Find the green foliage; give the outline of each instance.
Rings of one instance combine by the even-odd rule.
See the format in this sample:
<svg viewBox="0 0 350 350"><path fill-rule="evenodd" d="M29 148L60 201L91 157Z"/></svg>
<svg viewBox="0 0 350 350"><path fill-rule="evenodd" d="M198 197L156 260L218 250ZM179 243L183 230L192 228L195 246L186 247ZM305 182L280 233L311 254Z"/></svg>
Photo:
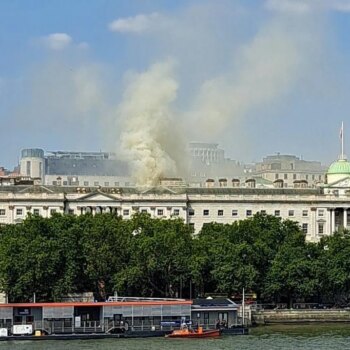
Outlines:
<svg viewBox="0 0 350 350"><path fill-rule="evenodd" d="M257 214L252 218L230 224L207 223L198 235L193 236L190 226L179 219L157 219L145 214L136 214L129 220L110 214L73 216L56 214L49 218L30 216L21 224L0 227L0 289L8 294L10 301L30 301L35 293L38 301L60 300L62 296L75 292L93 291L97 300L103 300L117 291L119 295L166 297L193 297L213 293L223 293L229 296L240 294L243 289L257 293L259 300L269 302L304 300L323 301L334 301L338 303L347 303L350 296L350 234L346 231L324 238L318 243L307 243L297 223L267 215Z"/></svg>
<svg viewBox="0 0 350 350"><path fill-rule="evenodd" d="M291 304L294 298L300 298L304 299L308 297L313 296L316 292L318 281L314 272L315 261L312 255L312 245L305 242L305 236L300 232L295 232L293 236L282 244L273 261L267 275L265 286L265 295L278 295L279 298L284 297Z"/></svg>
<svg viewBox="0 0 350 350"><path fill-rule="evenodd" d="M168 296L173 297L181 295L183 287L189 281L191 272L189 267L192 251L192 238L190 228L179 219L168 220L158 219L151 219L149 215L145 214L137 214L132 218L131 223L133 227L134 238L131 245L131 258L126 268L118 272L115 276L115 285L117 290L126 294L138 294L142 296Z"/></svg>

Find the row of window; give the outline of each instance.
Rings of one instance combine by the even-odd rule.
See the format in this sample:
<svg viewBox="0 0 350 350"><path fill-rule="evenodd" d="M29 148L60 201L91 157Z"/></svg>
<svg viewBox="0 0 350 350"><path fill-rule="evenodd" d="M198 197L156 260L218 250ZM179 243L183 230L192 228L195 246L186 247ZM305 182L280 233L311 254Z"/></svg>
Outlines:
<svg viewBox="0 0 350 350"><path fill-rule="evenodd" d="M22 216L24 214L24 210L21 208L17 208L16 211L16 215L18 216ZM32 215L40 215L40 209L36 208L37 209L33 209L32 213L34 214ZM4 209L0 209L0 216L2 216L6 215L6 210ZM55 212L56 214L56 209L50 209L50 213L52 216Z"/></svg>
<svg viewBox="0 0 350 350"><path fill-rule="evenodd" d="M314 180L316 180L317 177L320 182L322 179L322 175L311 175L311 179ZM282 179L282 174L276 173L275 174L275 179ZM287 180L289 174L283 174L284 181L285 180ZM296 180L297 178L297 174L293 174L293 180ZM306 180L308 180L310 175L306 174L305 177Z"/></svg>
<svg viewBox="0 0 350 350"><path fill-rule="evenodd" d="M232 208L231 215L234 217L238 216L238 210ZM295 211L293 210L288 210L288 216L290 217L294 217L295 215ZM224 210L220 208L217 212L217 216L223 216L224 214ZM302 216L307 218L309 214L308 210L302 210ZM203 212L203 216L209 216L210 212L209 209L204 209ZM190 217L195 215L195 213L194 209L189 209L188 213ZM245 213L247 217L248 217L253 215L253 211L249 209ZM279 210L275 210L274 213L275 216L281 216L281 211ZM323 210L319 210L319 216L323 216ZM267 214L266 210L261 210L260 213L263 214Z"/></svg>
<svg viewBox="0 0 350 350"><path fill-rule="evenodd" d="M172 215L177 216L181 215L180 214L180 209L174 209L172 213ZM164 210L162 209L157 209L157 216L164 216ZM124 209L123 212L123 216L126 216L130 215L130 210L128 209ZM150 212L146 209L141 209L141 213L147 213Z"/></svg>
<svg viewBox="0 0 350 350"><path fill-rule="evenodd" d="M122 214L124 216L129 216L130 214L130 210L128 209L123 209ZM157 216L164 216L164 210L162 209L158 209L157 212ZM179 216L180 212L180 209L174 209L172 215L175 216ZM146 209L141 209L141 213L148 213L150 212ZM68 212L70 214L74 214L74 209L69 209ZM91 212L90 210L89 212Z"/></svg>
<svg viewBox="0 0 350 350"><path fill-rule="evenodd" d="M22 216L24 212L23 213L23 209L19 208L17 209L16 210L16 215L18 216ZM123 216L129 216L130 214L130 210L128 209L124 209L123 212ZM162 209L158 209L157 211L157 215L159 216L163 216L164 214L164 210ZM174 209L172 215L177 216L179 216L180 212L180 210L178 209ZM33 214L36 215L40 215L40 209L33 209ZM0 216L5 216L6 214L6 210L4 209L0 209ZM50 212L51 216L52 215L56 212L56 209L51 209ZM68 213L70 214L74 214L74 209L69 209ZM141 212L144 213L148 213L147 209L142 209Z"/></svg>
<svg viewBox="0 0 350 350"><path fill-rule="evenodd" d="M319 235L323 235L324 234L324 230L325 224L323 223L318 223L318 233ZM307 223L303 223L302 226L302 230L306 235L308 232L308 225Z"/></svg>
<svg viewBox="0 0 350 350"><path fill-rule="evenodd" d="M17 208L16 211L16 216L23 216L25 211L21 208ZM172 213L172 215L177 216L181 215L180 214L180 209L174 209ZM129 216L130 214L130 210L128 209L124 209L123 212L123 216ZM157 215L159 216L163 216L164 214L164 210L162 209L158 209L157 211ZM35 215L40 215L40 209L35 208L32 212ZM0 216L5 216L6 214L6 209L0 209ZM56 211L56 209L50 209L50 214L53 215ZM142 209L141 212L144 213L148 213L148 209ZM74 210L73 209L69 209L69 214L74 214Z"/></svg>
<svg viewBox="0 0 350 350"><path fill-rule="evenodd" d="M181 215L180 214L180 209L174 209L172 213L172 215L177 216ZM163 216L164 214L164 210L162 209L157 209L157 216ZM146 209L143 209L142 208L141 213L147 213L150 212ZM125 214L123 213L123 215L128 215L130 214ZM122 211L124 212L126 210Z"/></svg>
<svg viewBox="0 0 350 350"><path fill-rule="evenodd" d="M323 235L324 231L324 224L319 222L318 227L318 233ZM308 224L303 222L302 227L303 232L307 234L308 232ZM17 207L16 212L16 216L23 216L23 209ZM157 216L164 216L164 209L157 209ZM128 209L123 209L123 216L130 216L130 210ZM173 209L173 216L178 216L180 213L180 209ZM33 209L33 215L40 215L40 209ZM6 209L0 209L0 216L6 215ZM209 209L203 210L203 216L209 216ZM246 210L246 216L253 216L252 210ZM232 216L238 216L238 210L232 210ZM218 216L223 216L224 210L218 210ZM275 216L280 216L280 210L275 210ZM289 210L289 216L294 216L294 210ZM308 216L308 211L303 209L303 216ZM50 214L53 215L56 211L56 209L50 209ZM194 215L194 210L190 208L189 215ZM74 210L70 208L68 214L74 214ZM148 213L147 209L142 209L141 212L144 213ZM262 210L261 213L266 213L266 211Z"/></svg>
<svg viewBox="0 0 350 350"><path fill-rule="evenodd" d="M96 187L102 185L105 187L111 187L109 186L118 187L122 186L120 182L114 182L114 184L113 184L109 182L105 182L93 181L95 182L91 182L91 186L95 186ZM61 182L63 186L73 185L74 183L74 186L79 186L80 182L78 181L67 181L65 180ZM84 181L83 180L82 185L88 187L90 186L90 182L88 181ZM56 186L58 185L58 181L54 180L56 181L52 181L52 185ZM124 186L127 187L129 187L130 186L130 182L125 182Z"/></svg>
<svg viewBox="0 0 350 350"><path fill-rule="evenodd" d="M19 216L23 215L23 209L17 207L16 211L16 215ZM288 217L295 217L295 210L288 210ZM232 208L231 215L234 217L238 216L238 210ZM164 210L162 209L157 209L157 216L164 216ZM220 208L217 212L217 216L224 216L224 210ZM174 209L172 214L177 217L180 213L180 209ZM209 216L210 212L209 209L203 209L203 216ZM302 210L302 216L305 217L309 216L308 210ZM0 209L0 216L6 216L6 209ZM40 209L33 209L33 215L40 215ZM253 211L248 209L246 212L246 216L248 217L253 215ZM324 210L318 210L318 217L324 217ZM196 212L192 209L189 209L189 216L194 216ZM274 213L275 216L281 216L281 210L275 210ZM123 210L123 215L129 215L129 209ZM51 209L50 212L51 215L56 212L56 209ZM142 209L141 212L146 213L149 211L146 209ZM266 214L266 210L261 210L259 213Z"/></svg>

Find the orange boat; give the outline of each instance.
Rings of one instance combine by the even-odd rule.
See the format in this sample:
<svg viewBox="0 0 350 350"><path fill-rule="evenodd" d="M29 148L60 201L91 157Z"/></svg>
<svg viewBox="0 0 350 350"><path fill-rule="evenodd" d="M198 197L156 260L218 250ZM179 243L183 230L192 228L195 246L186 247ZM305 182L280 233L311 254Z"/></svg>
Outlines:
<svg viewBox="0 0 350 350"><path fill-rule="evenodd" d="M166 337L171 338L211 338L220 336L221 333L219 329L209 330L203 330L203 328L199 326L197 331L187 328L183 328L178 330L174 330L171 334L166 335Z"/></svg>

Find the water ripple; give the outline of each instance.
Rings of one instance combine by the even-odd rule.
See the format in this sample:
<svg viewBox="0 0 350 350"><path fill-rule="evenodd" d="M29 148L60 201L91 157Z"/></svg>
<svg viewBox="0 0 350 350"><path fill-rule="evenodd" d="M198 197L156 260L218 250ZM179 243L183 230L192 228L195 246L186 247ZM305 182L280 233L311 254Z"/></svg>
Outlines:
<svg viewBox="0 0 350 350"><path fill-rule="evenodd" d="M102 350L164 350L227 350L231 349L238 350L293 350L297 349L338 350L350 349L350 325L346 324L338 325L329 325L325 324L319 325L315 325L289 326L279 326L261 327L252 329L250 335L246 336L224 336L218 339L171 339L159 338L137 339L118 339L61 341L63 340L51 341L26 341L0 342L0 349L23 350Z"/></svg>

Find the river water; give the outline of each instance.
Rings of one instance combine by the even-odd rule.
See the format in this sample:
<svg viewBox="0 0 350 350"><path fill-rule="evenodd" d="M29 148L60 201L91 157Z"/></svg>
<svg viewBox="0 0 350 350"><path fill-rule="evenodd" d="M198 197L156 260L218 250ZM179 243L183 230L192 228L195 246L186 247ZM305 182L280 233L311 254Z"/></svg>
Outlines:
<svg viewBox="0 0 350 350"><path fill-rule="evenodd" d="M65 341L61 340L53 341L26 341L0 342L0 349L23 350L96 350L100 349L107 350L121 349L122 350L164 350L224 350L228 349L243 350L254 349L261 350L284 349L298 349L332 350L337 349L341 350L350 349L350 324L332 325L315 324L311 325L285 326L276 326L260 327L252 329L249 335L243 336L226 336L216 339L174 339L156 338L134 339L120 339L82 340Z"/></svg>

